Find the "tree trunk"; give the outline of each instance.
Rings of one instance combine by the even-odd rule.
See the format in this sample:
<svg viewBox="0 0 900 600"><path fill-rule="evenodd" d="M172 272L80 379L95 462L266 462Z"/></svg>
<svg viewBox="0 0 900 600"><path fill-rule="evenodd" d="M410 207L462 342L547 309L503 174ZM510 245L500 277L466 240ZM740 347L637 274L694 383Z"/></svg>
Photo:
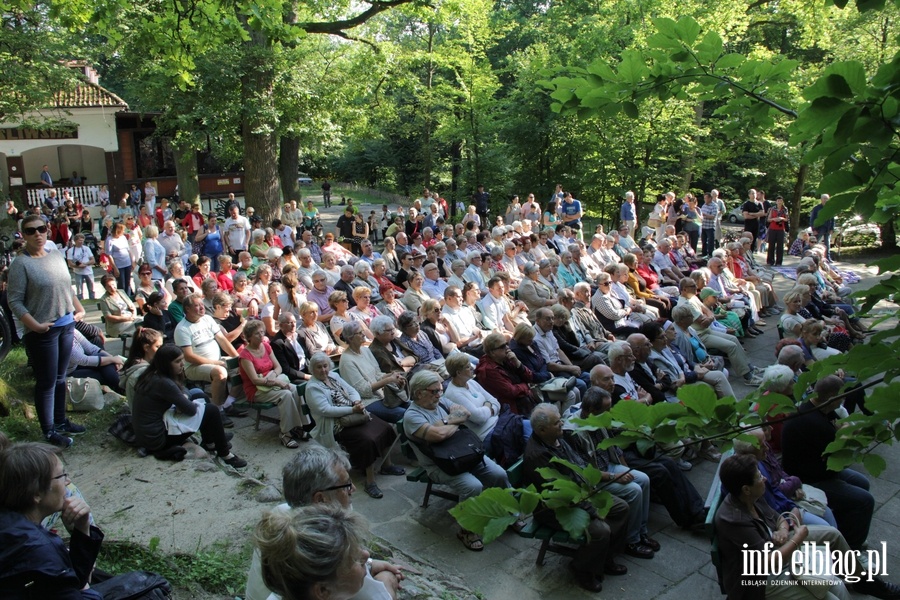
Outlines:
<svg viewBox="0 0 900 600"><path fill-rule="evenodd" d="M451 146L451 172L450 197L448 201L451 219L455 219L456 215L456 206L459 199L459 184L462 156L462 143L457 140Z"/></svg>
<svg viewBox="0 0 900 600"><path fill-rule="evenodd" d="M200 199L199 180L198 174L197 153L196 149L190 146L182 147L173 143L172 146L173 156L175 163L177 180L180 199L192 204Z"/></svg>
<svg viewBox="0 0 900 600"><path fill-rule="evenodd" d="M887 223L880 225L881 233L881 245L882 249L895 251L898 247L897 243L895 226L893 220L887 221Z"/></svg>
<svg viewBox="0 0 900 600"><path fill-rule="evenodd" d="M690 152L682 157L682 169L683 173L681 189L683 193L687 193L690 189L693 179L693 170L696 160L696 147L697 141L693 140ZM694 115L695 131L699 131L702 124L704 105L704 101L699 101L694 108Z"/></svg>
<svg viewBox="0 0 900 600"><path fill-rule="evenodd" d="M275 74L274 60L268 39L265 34L246 27L250 38L244 45L244 60L246 64L242 81L241 100L244 113L242 117L242 140L244 148L245 205L254 207L258 216L265 222L277 217L281 204L278 165L278 136L276 132L276 111L273 104L273 94Z"/></svg>
<svg viewBox="0 0 900 600"><path fill-rule="evenodd" d="M435 69L433 56L435 31L435 25L429 21L428 26L428 41L427 45L428 61L426 87L424 110L425 114L424 123L422 156L423 174L423 185L427 188L431 189L432 155L432 136L433 84Z"/></svg>
<svg viewBox="0 0 900 600"><path fill-rule="evenodd" d="M302 193L298 183L300 138L294 137L282 136L280 140L279 167L279 174L284 203L293 200L300 201L302 197Z"/></svg>
<svg viewBox="0 0 900 600"><path fill-rule="evenodd" d="M797 236L799 231L802 194L809 169L808 165L804 163L800 167L797 173L797 177L788 209L790 216L790 232L787 242L788 248Z"/></svg>

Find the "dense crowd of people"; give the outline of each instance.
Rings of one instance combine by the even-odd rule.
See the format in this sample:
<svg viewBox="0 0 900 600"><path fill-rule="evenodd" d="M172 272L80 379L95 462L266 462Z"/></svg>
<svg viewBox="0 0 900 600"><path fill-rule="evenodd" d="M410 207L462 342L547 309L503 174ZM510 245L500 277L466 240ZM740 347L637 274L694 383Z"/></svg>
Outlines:
<svg viewBox="0 0 900 600"><path fill-rule="evenodd" d="M449 487L464 501L488 487L510 487L505 468L523 456L526 483L544 484L538 472L555 458L599 468L616 501L603 519L587 502L589 540L571 565L577 584L599 592L603 577L627 573L617 554L651 560L661 547L646 528L650 498L663 504L674 522L685 529L701 529L707 517L701 497L684 475L695 459L721 460L713 444L676 443L641 452L636 448L597 450L610 431L578 432L571 419L603 413L619 402L676 402L680 386L707 384L719 398L734 396L734 383L772 391L816 361L865 341L866 334L840 275L830 266L827 235L822 246L806 233L796 286L779 299L768 266L782 264L788 216L780 197L769 207L754 189L743 206L745 233L729 241L720 229L724 208L714 189L702 199L662 194L643 227L633 193L626 194L618 228L585 233L583 205L559 185L546 205L513 197L504 214L490 221L489 196L481 187L459 223L452 224L446 201L427 190L409 206L364 216L349 200L332 231L312 204L285 203L280 217L267 224L233 200L223 221L194 204L128 204L103 216L98 255L85 250L85 228L68 238L53 229L56 208L25 215L20 222L23 245L9 272L9 303L30 357L41 357L35 372L35 406L47 443L66 448L83 428L66 417L66 376L94 377L126 397L138 443L160 460L180 460L192 435L233 468L247 463L231 451L229 428L247 413L238 400L277 404L281 445L298 451L285 469L286 504L260 522L249 597L265 598L270 589L288 598L319 598L338 576L353 592L373 586L370 598L394 597L402 574L390 564L366 561L364 529L349 509L351 467L365 472L365 493L382 499L377 477L405 475L389 456L398 436L408 438L415 456L433 482ZM864 477L854 473L822 486L834 511L815 524L839 528L851 547L861 546L868 532ZM473 466L450 474L434 456L434 448L467 431L482 443L487 454ZM816 389L810 402L818 412L781 429L785 469L804 470L793 458L797 438L835 418L818 406L837 391ZM778 318L783 337L775 366L751 364L743 342L764 333L767 318ZM103 267L100 303L106 331L83 324L84 286L93 301L93 266ZM755 483L722 474L735 511L748 510L754 520ZM104 339L128 335L132 345L126 362L103 351ZM302 454L322 463L312 488L297 460ZM480 535L461 528L457 537L471 551L484 549ZM238 358L241 386L231 386L225 359ZM808 476L812 483L835 479L823 466ZM850 395L843 407L865 411L864 397ZM542 522L557 527L552 511L540 511ZM767 242L765 265L756 258ZM840 373L838 389L853 379Z"/></svg>

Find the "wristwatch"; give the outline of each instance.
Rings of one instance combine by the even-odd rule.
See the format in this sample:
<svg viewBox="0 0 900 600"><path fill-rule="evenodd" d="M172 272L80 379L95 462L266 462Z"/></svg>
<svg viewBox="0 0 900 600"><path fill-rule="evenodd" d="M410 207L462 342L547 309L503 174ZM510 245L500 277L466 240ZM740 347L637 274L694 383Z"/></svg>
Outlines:
<svg viewBox="0 0 900 600"><path fill-rule="evenodd" d="M449 423L447 418L443 418L442 421L444 425L448 425Z"/></svg>

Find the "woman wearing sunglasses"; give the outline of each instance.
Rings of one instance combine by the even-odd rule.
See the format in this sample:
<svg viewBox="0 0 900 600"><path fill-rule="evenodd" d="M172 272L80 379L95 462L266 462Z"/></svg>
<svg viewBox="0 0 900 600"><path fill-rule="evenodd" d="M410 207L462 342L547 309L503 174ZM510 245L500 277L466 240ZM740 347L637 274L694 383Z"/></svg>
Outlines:
<svg viewBox="0 0 900 600"><path fill-rule="evenodd" d="M34 398L37 413L44 436L49 443L62 447L71 446L72 440L68 435L83 433L85 428L71 423L66 416L66 373L72 349L74 325L74 306L70 275L62 253L54 249L46 250L48 227L39 215L29 215L22 220L21 225L25 243L24 249L9 267L8 286L8 304L24 329L19 334L25 345L27 354L35 361L40 361L41 367L34 370L35 383Z"/></svg>

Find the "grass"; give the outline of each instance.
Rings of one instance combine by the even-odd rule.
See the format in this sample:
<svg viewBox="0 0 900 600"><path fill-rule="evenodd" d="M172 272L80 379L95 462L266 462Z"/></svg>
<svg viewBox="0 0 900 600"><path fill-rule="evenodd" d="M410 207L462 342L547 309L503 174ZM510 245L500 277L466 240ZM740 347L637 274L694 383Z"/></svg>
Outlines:
<svg viewBox="0 0 900 600"><path fill-rule="evenodd" d="M34 382L32 371L27 365L24 346L20 345L12 348L6 359L0 362L0 412L0 429L14 441L33 441L42 439L40 425L37 419L33 404ZM79 447L92 448L100 442L121 407L120 402L106 406L103 410L91 412L70 413L74 422L87 426L87 433L78 437L78 442L72 449L77 451Z"/></svg>
<svg viewBox="0 0 900 600"><path fill-rule="evenodd" d="M246 574L253 548L249 544L237 550L224 543L217 543L206 549L198 547L194 552L167 554L158 550L159 538L152 538L148 547L128 542L104 542L97 560L97 567L112 574L138 570L152 571L165 577L172 585L191 589L199 586L207 592L219 594L242 595L246 582Z"/></svg>

